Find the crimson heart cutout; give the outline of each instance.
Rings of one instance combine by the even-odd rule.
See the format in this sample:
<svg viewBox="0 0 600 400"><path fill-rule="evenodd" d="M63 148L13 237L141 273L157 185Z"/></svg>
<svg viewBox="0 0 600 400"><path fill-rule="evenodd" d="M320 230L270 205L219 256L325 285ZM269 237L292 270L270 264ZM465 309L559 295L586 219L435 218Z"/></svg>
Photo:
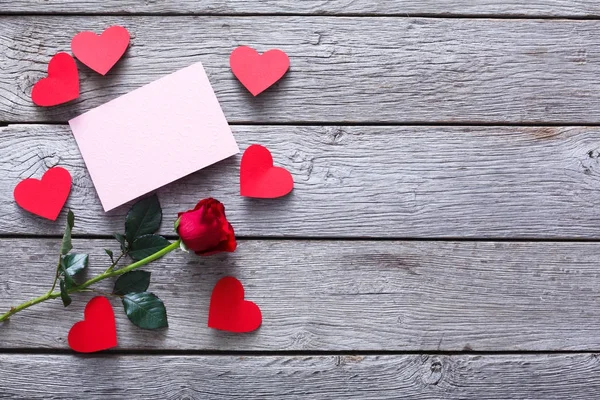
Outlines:
<svg viewBox="0 0 600 400"><path fill-rule="evenodd" d="M22 181L14 188L14 197L17 204L24 209L34 214L50 220L55 221L60 213L70 193L72 180L70 174L66 169L59 167L52 167L42 176L41 180L29 178Z"/></svg>
<svg viewBox="0 0 600 400"><path fill-rule="evenodd" d="M124 27L118 26L114 26L107 28L102 34L97 35L93 32L85 31L74 36L71 43L71 49L76 58L93 70L104 75L112 68L125 52L129 45L130 37L129 32Z"/></svg>
<svg viewBox="0 0 600 400"><path fill-rule="evenodd" d="M77 352L84 353L90 353L105 350L117 346L116 324L113 309L108 299L102 296L98 296L91 299L86 306L84 312L84 320L73 325L68 335L68 343L71 349Z"/></svg>
<svg viewBox="0 0 600 400"><path fill-rule="evenodd" d="M279 167L274 167L272 155L268 149L260 145L252 145L247 148L242 157L240 171L240 194L245 197L262 198L276 198L286 195L292 191L294 183L292 176L286 169Z"/></svg>
<svg viewBox="0 0 600 400"><path fill-rule="evenodd" d="M255 96L256 96L271 86L283 77L289 68L290 64L289 58L283 51L275 49L268 51L261 55L255 50L246 46L240 46L233 51L230 56L230 66L233 73L242 84Z"/></svg>
<svg viewBox="0 0 600 400"><path fill-rule="evenodd" d="M31 96L34 103L39 106L52 106L64 103L76 99L79 95L79 79L77 67L74 59L68 53L57 53L50 61L48 65L48 77L40 80L33 87Z"/></svg>
<svg viewBox="0 0 600 400"><path fill-rule="evenodd" d="M250 332L259 328L262 322L262 315L259 307L254 303L244 299L244 290L240 281L233 277L225 277L218 281L213 290L210 303L208 322L208 326L215 329L238 333Z"/></svg>

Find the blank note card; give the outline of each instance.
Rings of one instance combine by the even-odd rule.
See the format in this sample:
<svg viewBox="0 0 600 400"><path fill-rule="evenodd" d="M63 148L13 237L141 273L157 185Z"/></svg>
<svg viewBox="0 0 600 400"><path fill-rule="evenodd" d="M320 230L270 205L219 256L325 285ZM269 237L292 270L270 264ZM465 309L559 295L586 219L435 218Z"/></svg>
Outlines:
<svg viewBox="0 0 600 400"><path fill-rule="evenodd" d="M105 211L110 210L189 174L238 153L239 149L201 63L197 63L162 78L89 111L68 121Z"/></svg>

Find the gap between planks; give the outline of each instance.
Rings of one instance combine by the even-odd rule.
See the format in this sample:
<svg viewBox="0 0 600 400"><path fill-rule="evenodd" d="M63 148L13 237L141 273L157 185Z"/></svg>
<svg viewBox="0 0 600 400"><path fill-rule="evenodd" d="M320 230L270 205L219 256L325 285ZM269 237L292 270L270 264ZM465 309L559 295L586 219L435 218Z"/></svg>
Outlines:
<svg viewBox="0 0 600 400"><path fill-rule="evenodd" d="M512 238L508 237L430 237L359 237L355 236L351 237L337 236L330 237L326 236L322 237L302 236L287 237L271 236L252 236L236 235L237 241L300 241L329 242L333 241L344 242L372 241L375 242L394 242L398 241L411 242L476 242L531 243L600 243L600 238L583 238L575 237L553 238L519 237ZM54 239L61 240L62 234L40 235L16 234L1 234L0 239ZM107 240L111 240L115 237L109 234L103 235L72 235L72 239ZM174 240L178 238L176 235L161 235L170 240Z"/></svg>
<svg viewBox="0 0 600 400"><path fill-rule="evenodd" d="M340 121L293 121L267 122L245 121L235 121L227 123L231 126L236 126L291 127L339 127L341 128L348 127L434 127L472 128L473 127L499 127L532 128L554 127L577 128L600 127L600 122L584 122L576 124L565 122L517 122L513 123L509 122L504 123L496 122L449 122L414 121L400 122L382 122L372 121L362 122ZM68 127L67 123L55 121L0 121L0 128L12 126L27 126L50 125L55 126Z"/></svg>
<svg viewBox="0 0 600 400"><path fill-rule="evenodd" d="M132 16L149 17L183 17L187 16L194 17L306 17L351 18L412 18L435 19L483 19L508 20L600 20L600 14L584 15L576 15L572 14L560 15L526 14L511 13L507 14L467 14L421 13L389 13L385 14L369 13L345 13L341 14L325 13L317 13L313 14L305 13L248 13L244 12L236 13L221 13L171 12L163 13L141 12L65 12L58 13L45 12L0 12L0 17L5 16L61 17L65 16L100 17L128 17Z"/></svg>
<svg viewBox="0 0 600 400"><path fill-rule="evenodd" d="M440 356L504 356L527 355L592 355L600 353L600 349L572 350L522 350L516 351L512 350L484 351L473 350L457 351L429 350L410 350L404 351L386 350L370 351L358 350L354 351L350 350L338 351L334 350L294 351L277 350L273 351L219 350L198 350L152 349L120 349L97 352L92 354L104 356L174 356L184 356L223 357L236 356L259 357L295 357L348 356L406 356L417 355ZM0 348L0 354L18 354L53 355L81 355L69 349L50 349L34 347L30 348L20 348L6 349Z"/></svg>

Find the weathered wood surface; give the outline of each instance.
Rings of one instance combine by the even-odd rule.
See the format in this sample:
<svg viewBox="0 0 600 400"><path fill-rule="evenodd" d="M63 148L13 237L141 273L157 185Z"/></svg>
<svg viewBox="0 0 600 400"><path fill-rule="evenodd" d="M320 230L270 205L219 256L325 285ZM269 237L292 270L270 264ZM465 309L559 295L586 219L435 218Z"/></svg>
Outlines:
<svg viewBox="0 0 600 400"><path fill-rule="evenodd" d="M169 317L170 328L158 331L145 331L135 327L126 318L118 299L112 300L116 311L119 349L262 351L480 351L563 350L596 351L600 348L600 299L598 295L600 249L596 243L392 241L264 241L241 241L236 253L207 258L175 253L146 268L153 273L150 290L164 300ZM51 283L59 241L55 239L2 239L0 246L0 311L48 291ZM84 305L93 294L75 295L73 304L65 310L59 300L43 303L14 316L10 322L0 326L0 349L28 348L67 349L66 337L71 326L82 318ZM246 298L258 303L263 313L263 325L256 333L244 335L223 333L206 327L211 289L220 278L228 275L237 276L245 284ZM74 242L75 251L91 253L91 273L103 272L109 261L102 248L117 249L117 241L81 239ZM108 293L112 288L110 282L103 282L97 289Z"/></svg>
<svg viewBox="0 0 600 400"><path fill-rule="evenodd" d="M433 399L500 399L595 399L600 391L600 365L597 354L573 354L569 355L544 355L430 356L426 355L380 356L257 357L247 356L172 356L160 358L149 356L75 357L56 355L0 355L0 398L55 399L121 399L125 398L202 400L207 399L358 399L362 400Z"/></svg>
<svg viewBox="0 0 600 400"><path fill-rule="evenodd" d="M161 17L8 16L0 18L0 94L0 122L61 122L169 73L198 61L203 61L229 122L280 123L306 122L363 123L538 123L587 124L600 122L600 81L597 68L600 51L600 20L519 20L402 18L268 17ZM82 94L74 103L48 109L36 108L29 97L33 84L45 75L48 61L57 51L68 51L72 36L82 30L101 30L110 24L123 24L134 34L127 57L105 78L81 66ZM229 53L240 44L252 45L262 51L275 47L283 48L291 57L291 72L273 89L254 99L235 79L229 68Z"/></svg>
<svg viewBox="0 0 600 400"><path fill-rule="evenodd" d="M289 0L230 0L224 1L202 0L155 0L151 1L123 0L90 1L82 0L0 0L0 13L90 14L150 13L155 14L249 14L253 15L262 14L343 15L365 14L370 15L392 15L409 16L413 14L422 14L442 16L465 15L528 16L548 16L591 17L600 15L600 5L595 0L538 0L534 2L518 0L416 0L390 1L354 0L303 0L299 1Z"/></svg>
<svg viewBox="0 0 600 400"><path fill-rule="evenodd" d="M251 143L264 143L295 177L296 189L291 196L271 202L242 199L237 190L239 155L159 190L165 214L163 234L170 234L174 215L210 195L224 201L237 234L255 239L240 241L237 253L203 258L175 253L146 268L154 273L150 289L166 302L171 327L154 333L135 328L124 316L118 299L114 299L120 347L107 353L89 357L70 356L65 337L92 294L78 295L67 310L56 300L25 311L0 326L0 398L55 399L187 398L460 399L595 399L600 394L598 312L598 242L464 241L471 238L598 239L600 127L581 127L600 123L599 56L600 2L588 0L539 0L534 2L481 0L367 1L363 0L241 1L174 0L170 1L0 0L0 123L59 123L191 63L202 60L242 150ZM0 130L0 310L49 290L60 240L36 237L61 234L65 216L54 224L28 215L13 204L12 191L17 182L56 164L69 168L75 180L68 206L77 213L76 235L107 235L122 228L126 207L104 214L69 129L62 125L11 125ZM45 73L50 56L69 49L70 38L81 30L99 31L112 24L125 25L133 35L129 53L106 78L80 65L82 97L71 104L43 110L31 104L30 89ZM253 334L233 335L206 328L209 293L217 280L230 274L243 280L247 296L263 309L264 325ZM242 43L262 51L278 46L291 56L292 70L276 87L253 99L233 77L228 65L229 52ZM93 254L90 274L105 270L107 260L103 247L117 248L115 241L88 237L75 240L76 250ZM415 238L422 240L264 240L268 237ZM545 125L538 127L466 127L461 125ZM582 17L590 20L532 19L539 17ZM430 241L426 238L461 238L456 241ZM332 352L365 352L358 356L340 355ZM68 16L64 14L105 14L101 16ZM110 281L97 287L109 292ZM562 354L521 354L530 351Z"/></svg>
<svg viewBox="0 0 600 400"><path fill-rule="evenodd" d="M191 208L201 198L212 196L223 201L237 233L244 236L377 237L441 237L598 238L600 171L600 127L394 127L234 126L233 130L242 150L252 143L262 143L272 150L277 163L289 169L295 178L295 191L288 197L271 201L259 201L239 197L239 155L167 186L158 192L165 213L164 234L172 234L172 224L178 212ZM40 177L47 167L59 164L69 169L74 179L72 194L67 204L78 216L75 234L109 235L122 229L127 205L105 215L68 126L38 125L0 127L0 234L61 235L66 213L55 223L32 216L18 207L12 196L13 187L24 177Z"/></svg>

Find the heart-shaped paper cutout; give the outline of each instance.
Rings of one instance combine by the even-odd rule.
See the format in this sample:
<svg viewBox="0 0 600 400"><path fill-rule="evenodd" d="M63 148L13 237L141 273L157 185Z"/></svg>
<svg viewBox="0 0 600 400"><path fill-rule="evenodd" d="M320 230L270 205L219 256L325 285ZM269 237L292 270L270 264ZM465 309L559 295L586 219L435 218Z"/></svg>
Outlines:
<svg viewBox="0 0 600 400"><path fill-rule="evenodd" d="M242 84L255 96L256 96L271 86L283 77L289 68L290 64L289 58L283 51L275 49L268 51L261 55L255 50L246 46L240 46L233 51L230 56L230 66L233 73Z"/></svg>
<svg viewBox="0 0 600 400"><path fill-rule="evenodd" d="M244 300L244 290L240 281L233 277L225 277L218 281L213 290L210 303L208 322L208 326L215 329L239 333L251 332L259 328L262 322L262 315L258 306L254 303L250 301Z"/></svg>
<svg viewBox="0 0 600 400"><path fill-rule="evenodd" d="M102 296L97 296L90 300L85 308L84 315L84 320L73 325L68 335L68 343L71 349L77 352L84 353L90 353L109 349L117 346L117 339L115 318L113 309L108 299Z"/></svg>
<svg viewBox="0 0 600 400"><path fill-rule="evenodd" d="M102 34L98 35L93 32L88 31L82 32L73 37L71 44L72 51L76 58L88 67L104 76L117 62L123 55L129 46L130 38L129 32L124 27L118 26L113 26L106 29Z"/></svg>
<svg viewBox="0 0 600 400"><path fill-rule="evenodd" d="M17 204L24 209L34 214L50 220L55 221L60 213L70 193L72 181L70 173L66 169L59 167L52 167L42 176L41 180L29 178L22 181L14 188L14 197Z"/></svg>
<svg viewBox="0 0 600 400"><path fill-rule="evenodd" d="M245 197L262 198L276 198L286 195L292 191L294 183L292 176L286 169L279 167L274 167L272 155L268 149L260 145L252 145L247 148L242 157L240 171L240 194Z"/></svg>
<svg viewBox="0 0 600 400"><path fill-rule="evenodd" d="M34 103L39 106L52 106L64 103L76 99L79 95L79 79L77 67L74 59L68 53L57 53L50 61L48 65L48 77L40 80L33 87L31 96Z"/></svg>

